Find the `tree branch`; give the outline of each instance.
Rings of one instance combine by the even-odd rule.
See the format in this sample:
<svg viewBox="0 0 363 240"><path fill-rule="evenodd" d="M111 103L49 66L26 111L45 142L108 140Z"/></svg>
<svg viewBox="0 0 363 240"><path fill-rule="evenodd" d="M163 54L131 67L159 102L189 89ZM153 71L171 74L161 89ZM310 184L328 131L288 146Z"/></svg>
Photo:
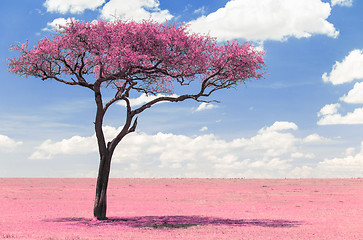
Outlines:
<svg viewBox="0 0 363 240"><path fill-rule="evenodd" d="M118 87L116 86L118 90L115 95L115 97L105 104L104 108L105 113L109 107L114 103L122 99L126 101L126 98L129 97L129 93L132 88L137 84L136 82L126 81L125 82L121 87ZM128 83L130 85L127 87Z"/></svg>
<svg viewBox="0 0 363 240"><path fill-rule="evenodd" d="M125 98L122 99L125 100L127 106L127 110L126 121L124 125L124 126L120 132L112 141L108 143L108 149L111 154L112 154L119 142L129 133L133 132L136 128L137 122L137 118L136 118L132 127L130 129L131 124L134 114L131 110L130 102L129 99Z"/></svg>
<svg viewBox="0 0 363 240"><path fill-rule="evenodd" d="M95 83L94 87L96 106L97 106L95 124L95 130L96 136L98 141L99 151L100 154L105 152L107 149L103 131L102 127L103 123L103 119L105 112L103 108L103 105L101 92L100 88L101 88L100 84L96 83Z"/></svg>
<svg viewBox="0 0 363 240"><path fill-rule="evenodd" d="M142 112L153 105L162 101L177 102L183 101L187 99L192 99L199 102L204 102L208 103L213 102L219 102L215 100L213 100L207 101L198 99L201 97L208 97L216 90L224 88L226 86L221 86L215 85L209 81L220 74L221 70L218 70L218 71L211 75L206 78L202 81L201 88L200 92L198 94L190 95L182 95L178 97L160 97L155 99L151 101L132 111L134 115L136 115ZM206 93L207 88L212 85L216 86L210 90L210 91ZM181 80L184 81L184 79Z"/></svg>
<svg viewBox="0 0 363 240"><path fill-rule="evenodd" d="M89 88L92 90L93 90L93 84L88 83L84 78L82 73L85 66L84 60L85 54L86 53L82 53L82 54L78 56L77 61L75 65L74 69L69 65L64 57L63 58L59 57L57 61L61 61L72 73L74 75L77 77L78 81L75 82L78 83L73 85L78 85ZM79 68L78 72L76 72L76 71L78 64L78 58L81 57L81 65ZM73 78L72 80L74 81Z"/></svg>
<svg viewBox="0 0 363 240"><path fill-rule="evenodd" d="M136 130L138 117L136 117L132 126L132 127L129 128L128 133L134 132Z"/></svg>
<svg viewBox="0 0 363 240"><path fill-rule="evenodd" d="M176 102L183 101L187 99L193 99L198 101L198 99L201 95L197 94L199 95L184 95L177 97L160 97L153 100L132 111L133 114L136 115L142 112L153 105L162 101Z"/></svg>

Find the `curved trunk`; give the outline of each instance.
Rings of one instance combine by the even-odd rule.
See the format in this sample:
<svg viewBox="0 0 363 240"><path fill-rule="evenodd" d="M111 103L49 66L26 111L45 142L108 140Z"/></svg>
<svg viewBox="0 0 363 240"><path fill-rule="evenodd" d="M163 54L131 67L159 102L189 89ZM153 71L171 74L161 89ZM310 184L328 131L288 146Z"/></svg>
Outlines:
<svg viewBox="0 0 363 240"><path fill-rule="evenodd" d="M96 193L94 205L94 215L97 219L101 220L106 219L107 197L106 195L110 170L111 158L112 156L106 146L105 138L103 132L102 127L103 119L105 112L102 101L102 97L101 93L100 88L102 81L96 81L94 85L95 100L97 107L96 117L95 122L95 131L97 139L100 157L100 162L97 181L96 188Z"/></svg>
<svg viewBox="0 0 363 240"><path fill-rule="evenodd" d="M107 219L106 215L107 203L107 189L109 177L111 161L111 157L113 156L107 152L101 155L100 163L97 181L96 189L96 193L94 205L94 216L99 220L103 220Z"/></svg>
<svg viewBox="0 0 363 240"><path fill-rule="evenodd" d="M127 102L127 115L125 124L123 128L119 134L110 142L106 143L104 135L102 128L103 118L106 111L109 106L117 100L114 99L107 103L105 107L103 107L102 98L100 88L102 81L97 81L94 85L95 97L97 108L95 124L95 131L97 139L100 156L100 162L97 181L96 188L96 193L94 205L94 215L97 219L102 220L107 219L106 215L107 203L107 189L110 171L111 159L116 146L122 139L126 135L131 132L135 131L137 123L137 119L136 118L133 125L130 129L131 122L134 115L131 111L129 100L127 98L123 99Z"/></svg>

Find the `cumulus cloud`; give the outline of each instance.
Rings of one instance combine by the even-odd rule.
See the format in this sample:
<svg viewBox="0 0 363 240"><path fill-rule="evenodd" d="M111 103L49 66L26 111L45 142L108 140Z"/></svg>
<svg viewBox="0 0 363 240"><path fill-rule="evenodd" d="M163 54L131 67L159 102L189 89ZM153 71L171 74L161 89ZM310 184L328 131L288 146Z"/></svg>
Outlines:
<svg viewBox="0 0 363 240"><path fill-rule="evenodd" d="M87 9L94 10L96 9L103 4L104 4L105 0L54 0L46 0L44 4L48 12L55 12L63 14L70 12L71 13L82 13Z"/></svg>
<svg viewBox="0 0 363 240"><path fill-rule="evenodd" d="M363 142L361 142L361 149L359 153L356 153L355 148L347 148L345 152L345 156L329 158L325 158L324 160L320 161L316 164L310 166L306 165L296 167L289 172L288 177L328 178L355 178L363 176Z"/></svg>
<svg viewBox="0 0 363 240"><path fill-rule="evenodd" d="M321 116L332 115L336 114L338 112L338 108L340 108L340 104L338 103L336 104L329 104L323 107L318 114L319 118Z"/></svg>
<svg viewBox="0 0 363 240"><path fill-rule="evenodd" d="M167 10L162 10L159 8L160 4L158 0L135 0L131 1L127 0L111 0L104 5L101 11L101 17L107 20L111 20L117 17L124 19L131 19L135 21L140 21L144 19L152 19L159 22L165 22L166 20L170 20L174 16Z"/></svg>
<svg viewBox="0 0 363 240"><path fill-rule="evenodd" d="M56 155L76 155L78 154L82 155L86 154L95 153L98 151L97 140L95 134L89 137L74 136L68 139L64 139L60 141L55 142L50 139L48 139L39 145L29 158L30 159L52 159ZM116 129L112 127L106 126L103 128L104 134L106 139L109 140L116 136L117 133L121 131L121 129Z"/></svg>
<svg viewBox="0 0 363 240"><path fill-rule="evenodd" d="M225 6L210 14L199 18L190 22L191 29L197 32L207 33L221 40L226 40L243 38L247 40L258 41L273 40L282 41L288 39L289 37L304 38L310 37L314 34L323 34L334 38L339 35L333 24L327 21L331 11L330 3L325 3L320 0L230 0Z"/></svg>
<svg viewBox="0 0 363 240"><path fill-rule="evenodd" d="M197 112L207 110L213 109L218 107L217 106L213 104L209 103L208 103L202 102L204 103L201 103L195 111Z"/></svg>
<svg viewBox="0 0 363 240"><path fill-rule="evenodd" d="M331 72L328 74L326 71L323 75L322 78L324 82L330 82L334 85L336 85L351 82L355 80L363 79L363 51L358 49L354 49L356 50L351 51L343 60L342 62L336 62L332 68Z"/></svg>
<svg viewBox="0 0 363 240"><path fill-rule="evenodd" d="M147 95L144 93L137 97L138 98L133 98L129 99L131 107L138 106L142 105L156 99L160 97L166 97L166 95L161 94L153 95ZM120 101L116 104L126 107L126 105L125 101ZM167 96L168 97L178 97L178 95L174 94L170 95ZM160 103L162 103L161 101Z"/></svg>
<svg viewBox="0 0 363 240"><path fill-rule="evenodd" d="M306 154L299 152L295 152L291 154L291 158L300 158L307 159L311 159L315 158L315 155L313 154Z"/></svg>
<svg viewBox="0 0 363 240"><path fill-rule="evenodd" d="M330 139L323 137L315 133L310 135L309 135L303 139L303 142L306 143L318 143L329 142L330 140Z"/></svg>
<svg viewBox="0 0 363 240"><path fill-rule="evenodd" d="M333 6L337 5L342 6L351 7L353 3L353 0L331 0L331 5Z"/></svg>
<svg viewBox="0 0 363 240"><path fill-rule="evenodd" d="M96 141L95 137L86 137L74 136L69 139L64 139L58 142L54 142L49 139L45 141L39 146L38 146L36 151L28 159L51 159L54 155L61 154L86 154L92 152L96 152L97 150Z"/></svg>
<svg viewBox="0 0 363 240"><path fill-rule="evenodd" d="M363 141L361 144L361 151L355 155L351 148L347 148L347 156L338 158L326 159L323 161L319 162L315 170L317 172L318 172L320 177L339 177L343 178L348 177L348 178L357 177L363 177Z"/></svg>
<svg viewBox="0 0 363 240"><path fill-rule="evenodd" d="M310 144L320 144L323 138L316 134L309 137L311 141L306 141L293 135L290 131L295 131L299 128L292 122L277 122L272 125L260 129L255 136L248 138L236 138L229 141L221 139L213 134L209 134L193 137L168 133L159 133L152 135L140 132L133 133L125 137L115 151L113 159L113 165L114 173L124 177L283 177L288 175L291 170L294 159L308 159L315 158L315 154L304 149L306 142ZM97 149L95 135L88 137L77 136L56 142L47 140L40 145L33 154L31 158L52 158L58 155L65 154L72 155L93 153L97 159ZM121 130L111 127L105 127L105 135L109 139Z"/></svg>
<svg viewBox="0 0 363 240"><path fill-rule="evenodd" d="M208 127L204 126L199 130L199 131L203 132L208 130Z"/></svg>
<svg viewBox="0 0 363 240"><path fill-rule="evenodd" d="M331 112L325 111L324 108L329 107L330 109L330 105L328 105L321 109L317 116L321 117L317 123L319 125L326 125L347 124L363 124L363 108L357 108L352 112L350 112L345 115L343 115L337 112L337 109L340 105L341 104L334 104L335 108L333 108Z"/></svg>
<svg viewBox="0 0 363 240"><path fill-rule="evenodd" d="M347 148L346 151L345 150L347 156L352 155L356 154L355 153L355 148L351 147L349 148Z"/></svg>
<svg viewBox="0 0 363 240"><path fill-rule="evenodd" d="M53 22L48 22L46 27L41 30L46 31L56 31L58 30L60 26L64 26L66 25L73 20L74 22L74 18L67 18L69 19L61 18L57 18L52 21Z"/></svg>
<svg viewBox="0 0 363 240"><path fill-rule="evenodd" d="M296 124L291 122L281 121L276 121L272 126L263 128L258 132L273 132L287 130L297 130L298 128Z"/></svg>
<svg viewBox="0 0 363 240"><path fill-rule="evenodd" d="M87 9L95 11L97 9L101 12L100 17L106 20L113 20L115 17L129 20L140 21L146 19L152 19L159 22L164 22L173 18L173 15L167 10L163 10L159 8L160 4L158 0L135 0L131 1L127 0L110 0L105 4L106 0L61 0L63 1L55 0L46 0L44 4L48 12L54 12L63 14L70 13L76 14L77 13L82 13Z"/></svg>
<svg viewBox="0 0 363 240"><path fill-rule="evenodd" d="M0 151L3 152L11 152L15 150L17 146L21 145L23 143L20 141L16 141L12 139L7 136L3 135L0 134Z"/></svg>
<svg viewBox="0 0 363 240"><path fill-rule="evenodd" d="M355 80L363 80L363 50L355 49L348 54L341 62L337 62L334 64L330 73L325 72L322 76L323 81L332 83L334 85L342 84L351 82ZM336 104L330 104L323 107L318 114L318 117L321 117L317 123L320 125L345 124L363 124L363 108L357 108L352 111L354 112L348 112L345 116L338 112L338 109L342 106L338 103ZM363 104L363 82L357 82L351 90L346 94L342 96L339 100L346 103L353 104Z"/></svg>
<svg viewBox="0 0 363 240"><path fill-rule="evenodd" d="M355 83L354 88L349 91L347 95L344 95L344 96L340 98L340 102L341 101L348 103L359 104L363 104L363 82L357 82L359 83ZM362 66L363 68L363 65Z"/></svg>
<svg viewBox="0 0 363 240"><path fill-rule="evenodd" d="M258 152L263 152L263 158L276 157L285 154L290 151L294 151L296 146L295 145L298 140L295 136L287 131L290 130L297 130L298 128L295 123L287 122L276 122L271 126L265 127L259 130L257 135L249 139L242 138L240 139L235 139L232 143L243 146L248 151L258 154Z"/></svg>

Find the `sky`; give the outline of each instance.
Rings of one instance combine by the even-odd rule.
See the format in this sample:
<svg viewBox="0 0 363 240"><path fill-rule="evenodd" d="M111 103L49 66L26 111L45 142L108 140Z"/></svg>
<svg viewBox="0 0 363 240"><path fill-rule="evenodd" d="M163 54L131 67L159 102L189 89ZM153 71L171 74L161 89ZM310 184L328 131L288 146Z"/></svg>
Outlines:
<svg viewBox="0 0 363 240"><path fill-rule="evenodd" d="M221 103L201 103L193 101L158 104L139 115L137 131L126 136L116 149L111 166L111 177L122 178L180 177L211 178L363 178L363 1L353 0L181 0L56 0L5 0L0 2L0 78L1 84L0 107L0 177L97 177L99 158L94 130L95 106L92 92L78 86L68 86L52 80L42 81L33 77L25 78L8 72L6 59L18 55L9 49L11 45L28 41L30 46L36 44L40 39L51 35L57 25L65 24L70 17L80 21L109 20L118 17L127 20L141 21L150 18L161 23L167 22L182 22L188 24L191 31L216 37L219 42L236 39L241 42L249 41L256 47L265 51L266 73L263 79L249 81L235 89L220 90L211 97ZM107 139L111 139L123 124L126 108L121 104L113 106L105 117L104 130ZM144 95L132 95L132 105L137 106L150 98ZM110 95L113 89L104 89Z"/></svg>

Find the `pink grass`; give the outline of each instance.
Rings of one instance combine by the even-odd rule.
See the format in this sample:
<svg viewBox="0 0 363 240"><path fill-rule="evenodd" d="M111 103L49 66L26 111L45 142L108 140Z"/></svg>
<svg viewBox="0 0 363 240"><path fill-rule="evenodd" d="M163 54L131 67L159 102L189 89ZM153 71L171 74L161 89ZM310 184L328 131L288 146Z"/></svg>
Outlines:
<svg viewBox="0 0 363 240"><path fill-rule="evenodd" d="M0 239L60 239L64 240L89 239L198 239L320 239L363 239L363 179L288 179L282 180L208 179L111 179L108 192L108 214L109 220L102 222L92 219L95 179L0 179Z"/></svg>

